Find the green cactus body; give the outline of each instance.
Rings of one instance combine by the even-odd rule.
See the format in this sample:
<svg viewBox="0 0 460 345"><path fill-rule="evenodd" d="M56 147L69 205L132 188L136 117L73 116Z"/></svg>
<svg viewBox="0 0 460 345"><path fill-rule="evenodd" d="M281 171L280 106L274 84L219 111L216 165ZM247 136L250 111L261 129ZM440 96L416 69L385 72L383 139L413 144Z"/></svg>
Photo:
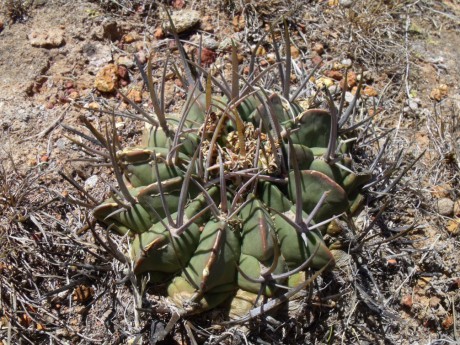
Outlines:
<svg viewBox="0 0 460 345"><path fill-rule="evenodd" d="M196 313L222 305L227 300L231 315L246 313L258 297L274 298L283 293L275 285L286 284L292 287L301 283L307 269L319 271L334 266L334 258L323 240L322 233L332 218L358 211L363 199L361 187L371 180L371 173L354 173L349 144L340 144L337 116L321 109L304 110L297 102L289 101L289 89L283 91L283 95L254 86L243 92L239 91L238 75L233 73L235 83L230 90L220 86L222 95L212 90L213 79L208 75L205 92L193 87L197 81L189 81L187 103L179 116L160 114L161 104L156 104L155 110L144 130L141 147L123 149L116 154L116 162L123 177L116 181L127 184L119 193L95 208L93 213L96 218L121 234L131 234L129 257L133 260L135 273L139 275L149 274L152 282L166 282L169 300L187 312ZM153 81L147 80L151 94ZM127 200L118 200L119 194L123 194Z"/></svg>

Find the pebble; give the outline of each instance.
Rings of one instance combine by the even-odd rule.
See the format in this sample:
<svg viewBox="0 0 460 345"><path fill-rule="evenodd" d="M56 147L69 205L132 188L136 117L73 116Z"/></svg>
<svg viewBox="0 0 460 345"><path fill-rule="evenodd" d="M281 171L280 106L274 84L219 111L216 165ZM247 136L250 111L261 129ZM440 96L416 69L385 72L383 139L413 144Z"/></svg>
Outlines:
<svg viewBox="0 0 460 345"><path fill-rule="evenodd" d="M363 90L362 89L362 94L365 96L370 97L374 97L378 96L378 92L377 91L374 87L370 86L365 86Z"/></svg>
<svg viewBox="0 0 460 345"><path fill-rule="evenodd" d="M345 59L341 61L342 66L346 68L347 67L351 67L352 63L351 59Z"/></svg>
<svg viewBox="0 0 460 345"><path fill-rule="evenodd" d="M323 60L322 60L321 56L320 56L316 54L311 58L311 60L314 65L318 65L321 64Z"/></svg>
<svg viewBox="0 0 460 345"><path fill-rule="evenodd" d="M448 315L442 322L442 326L445 330L449 330L454 324L454 320L452 316L450 315Z"/></svg>
<svg viewBox="0 0 460 345"><path fill-rule="evenodd" d="M64 31L60 29L54 28L46 30L37 29L39 30L34 30L27 36L32 46L37 47L50 49L55 48L62 46L65 42L64 37Z"/></svg>
<svg viewBox="0 0 460 345"><path fill-rule="evenodd" d="M133 31L131 32L130 32L123 37L123 42L129 44L133 42L138 41L140 38L140 36L137 32Z"/></svg>
<svg viewBox="0 0 460 345"><path fill-rule="evenodd" d="M265 56L267 53L266 49L261 45L259 45L255 53L256 56Z"/></svg>
<svg viewBox="0 0 460 345"><path fill-rule="evenodd" d="M348 8L352 7L354 1L352 0L340 0L339 4L343 7L346 8Z"/></svg>
<svg viewBox="0 0 460 345"><path fill-rule="evenodd" d="M460 220L458 219L452 219L454 220L450 220L447 224L446 229L448 232L450 234L454 236L458 235L460 232Z"/></svg>
<svg viewBox="0 0 460 345"><path fill-rule="evenodd" d="M299 58L300 54L300 52L298 48L292 45L290 47L291 57L292 59L296 59Z"/></svg>
<svg viewBox="0 0 460 345"><path fill-rule="evenodd" d="M100 70L97 75L95 80L94 87L99 91L105 93L109 93L114 91L117 86L118 82L118 67L114 64L109 64Z"/></svg>
<svg viewBox="0 0 460 345"><path fill-rule="evenodd" d="M411 295L406 295L401 298L401 305L410 309L411 308L413 304L413 300Z"/></svg>
<svg viewBox="0 0 460 345"><path fill-rule="evenodd" d="M210 16L204 16L202 19L200 26L200 29L206 32L210 32L210 33L214 32L214 27L212 23L212 17Z"/></svg>
<svg viewBox="0 0 460 345"><path fill-rule="evenodd" d="M408 105L409 107L412 111L416 111L418 108L418 103L417 101L413 99L409 99L408 101Z"/></svg>
<svg viewBox="0 0 460 345"><path fill-rule="evenodd" d="M238 40L234 37L228 37L221 41L218 47L219 50L223 50L226 51L231 49L232 45L232 40L234 45L235 44L236 47L239 47L240 44Z"/></svg>
<svg viewBox="0 0 460 345"><path fill-rule="evenodd" d="M164 30L161 28L157 28L156 30L155 28L154 34L153 34L156 39L163 39L165 36Z"/></svg>
<svg viewBox="0 0 460 345"><path fill-rule="evenodd" d="M354 97L354 96L351 92L347 91L345 94L345 101L349 103L351 103L353 101Z"/></svg>
<svg viewBox="0 0 460 345"><path fill-rule="evenodd" d="M63 150L67 147L66 146L68 140L65 138L62 138L58 139L55 143L55 145L58 149Z"/></svg>
<svg viewBox="0 0 460 345"><path fill-rule="evenodd" d="M340 91L340 87L338 85L334 84L335 85L332 85L328 87L329 91L331 94L332 95L338 94Z"/></svg>
<svg viewBox="0 0 460 345"><path fill-rule="evenodd" d="M328 87L328 88L333 85L334 85L334 81L331 79L326 77L322 77L318 79L317 78L316 85L319 88Z"/></svg>
<svg viewBox="0 0 460 345"><path fill-rule="evenodd" d="M430 98L438 102L447 97L449 88L448 87L446 84L441 84L436 87L436 88L432 90L430 94Z"/></svg>
<svg viewBox="0 0 460 345"><path fill-rule="evenodd" d="M452 216L454 212L454 203L451 199L447 198L442 198L438 200L437 205L438 209L438 213L443 216Z"/></svg>
<svg viewBox="0 0 460 345"><path fill-rule="evenodd" d="M211 50L215 50L219 47L219 43L214 39L210 37L204 37L202 41L202 45L203 47Z"/></svg>
<svg viewBox="0 0 460 345"><path fill-rule="evenodd" d="M338 81L342 80L343 76L342 72L337 70L330 70L323 73L328 77L334 79Z"/></svg>
<svg viewBox="0 0 460 345"><path fill-rule="evenodd" d="M82 54L86 56L89 64L94 67L101 67L112 61L112 53L111 49L109 45L105 45L98 43L88 43L82 47Z"/></svg>
<svg viewBox="0 0 460 345"><path fill-rule="evenodd" d="M142 101L142 92L138 90L134 89L130 90L127 96L128 98L136 103L141 103Z"/></svg>
<svg viewBox="0 0 460 345"><path fill-rule="evenodd" d="M206 48L202 48L201 53L201 63L206 66L208 66L215 62L217 55L215 51Z"/></svg>
<svg viewBox="0 0 460 345"><path fill-rule="evenodd" d="M324 45L320 43L315 43L312 49L315 52L319 55L322 55L324 52Z"/></svg>
<svg viewBox="0 0 460 345"><path fill-rule="evenodd" d="M98 181L98 176L96 175L92 175L92 176L85 180L84 185L84 189L87 191L93 189L96 185Z"/></svg>
<svg viewBox="0 0 460 345"><path fill-rule="evenodd" d="M201 15L199 11L192 10L186 9L188 10L183 10L177 11L172 13L171 17L174 24L175 29L178 34L186 31L192 28L200 22ZM165 21L164 26L165 30L171 30L170 26L169 19Z"/></svg>
<svg viewBox="0 0 460 345"><path fill-rule="evenodd" d="M133 68L135 66L135 62L134 62L133 58L125 56L120 56L117 60L117 64L119 65L123 65L125 66L129 69Z"/></svg>

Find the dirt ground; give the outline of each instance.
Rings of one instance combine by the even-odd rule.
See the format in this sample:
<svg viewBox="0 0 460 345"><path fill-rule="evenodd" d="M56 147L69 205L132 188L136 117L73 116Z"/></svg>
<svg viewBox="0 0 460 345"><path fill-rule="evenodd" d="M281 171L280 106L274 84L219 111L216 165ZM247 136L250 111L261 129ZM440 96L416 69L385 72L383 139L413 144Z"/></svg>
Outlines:
<svg viewBox="0 0 460 345"><path fill-rule="evenodd" d="M311 83L322 81L339 84L342 75L333 65L350 58L356 76L363 69L365 81L364 97L375 106L373 120L382 131L392 130L386 155L388 162L396 162L401 171L424 152L414 166L404 174L397 188L389 195L385 214L376 223L375 237L360 255L346 257L352 264L341 266L324 278L320 303L306 302L296 317L258 319L244 326L224 327L215 322L221 317L218 311L179 321L163 343L302 344L460 344L460 234L460 88L460 3L456 0L319 1L259 0L248 1L208 0L201 1L81 0L72 1L44 0L39 1L1 0L0 32L0 338L4 344L93 344L155 343L172 315L155 304L162 299L149 287L144 310L132 309L136 295L124 274L123 264L105 254L85 226L87 218L84 207L69 202L77 192L58 172L65 171L100 200L106 190L104 182L112 179L110 170L79 160L81 153L64 126L81 127L80 115L104 122L88 109L106 104L123 111L131 108L113 93L100 92L95 85L99 72L110 64L116 64L119 86L138 104L148 106L148 96L133 58L134 53L141 60L150 55L161 62L173 40L161 28L164 21L163 4L171 11L196 9L200 14L200 22L181 34L187 51L193 55L201 35L209 40L208 56L201 57L210 63L223 63L228 54L222 45L228 36L238 40L242 71L249 62L250 51L262 36L268 24L283 15L290 22L293 57L308 67L323 62ZM173 74L166 83L169 112L179 111L185 95ZM121 119L117 122L123 146L136 143L140 133L139 123ZM269 43L257 54L263 64L269 61L273 52ZM368 217L376 214L366 210Z"/></svg>

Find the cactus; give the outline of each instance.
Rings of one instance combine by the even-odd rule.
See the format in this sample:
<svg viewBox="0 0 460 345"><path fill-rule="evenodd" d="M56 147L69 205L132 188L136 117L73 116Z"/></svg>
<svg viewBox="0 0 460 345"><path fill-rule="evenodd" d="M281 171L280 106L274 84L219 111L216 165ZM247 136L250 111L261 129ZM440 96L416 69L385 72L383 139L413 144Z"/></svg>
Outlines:
<svg viewBox="0 0 460 345"><path fill-rule="evenodd" d="M92 133L107 150L103 157L111 162L119 187L110 198L93 209L93 216L114 231L130 238L130 252L125 254L133 261L134 273L149 277L151 283L166 283L168 299L186 313L198 313L222 305L230 305L230 315L239 316L249 312L260 296L265 301L293 295L294 290L310 283L298 275L308 269L319 273L334 266L334 257L322 238L333 219L345 214L352 215L359 211L363 187L371 178L371 172L357 172L353 162L351 141L347 140L346 124L355 108L360 86L353 100L345 110L343 96L338 108L326 90L327 109L303 109L296 101L299 92L290 92L289 34L286 28L284 34L287 58L268 69L279 68L281 84L277 92L260 86L259 81L268 72L256 73L252 62L247 81L239 75L236 48L232 49L232 78L230 86L188 59L177 37L173 32L184 66L185 76L181 77L188 90L187 100L180 116L165 115L164 86L159 91L153 83L151 63L147 64L143 77L151 96L154 114L149 113L122 96L141 113L145 125L141 146L123 149L97 131L86 121ZM300 87L304 87L309 77Z"/></svg>

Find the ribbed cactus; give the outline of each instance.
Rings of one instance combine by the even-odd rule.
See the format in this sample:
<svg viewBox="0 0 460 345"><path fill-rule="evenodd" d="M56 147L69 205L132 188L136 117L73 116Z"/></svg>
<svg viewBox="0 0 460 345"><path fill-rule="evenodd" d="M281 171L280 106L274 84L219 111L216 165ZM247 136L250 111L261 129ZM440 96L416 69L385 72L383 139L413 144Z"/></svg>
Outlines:
<svg viewBox="0 0 460 345"><path fill-rule="evenodd" d="M105 155L112 163L119 186L112 196L94 209L93 215L112 230L130 237L130 252L126 254L133 262L134 272L139 275L148 275L151 283L167 283L168 299L186 313L198 313L229 302L232 316L246 313L260 295L266 300L287 293L283 287L293 288L302 281L301 274L306 270L321 271L334 265L334 258L322 239L332 219L344 213L350 214L356 211L362 198L360 188L370 179L370 174L356 172L351 155L351 145L343 129L354 110L359 89L353 101L345 109L343 98L336 107L330 94L325 89L328 110L302 108L296 101L299 92L290 92L291 65L289 51L289 36L286 28L284 35L286 49L285 58L263 72L256 74L252 60L247 80L239 75L235 46L232 51L232 81L222 81L188 60L178 38L174 34L184 66L183 84L188 88L188 97L180 115L165 114L164 85L158 89L153 83L151 63L147 65L143 77L151 96L154 114L140 108L126 98L142 115L146 123L140 147L120 149L90 126L90 129L108 151ZM280 93L260 86L260 79L277 68L281 80ZM300 87L304 88L309 76Z"/></svg>

